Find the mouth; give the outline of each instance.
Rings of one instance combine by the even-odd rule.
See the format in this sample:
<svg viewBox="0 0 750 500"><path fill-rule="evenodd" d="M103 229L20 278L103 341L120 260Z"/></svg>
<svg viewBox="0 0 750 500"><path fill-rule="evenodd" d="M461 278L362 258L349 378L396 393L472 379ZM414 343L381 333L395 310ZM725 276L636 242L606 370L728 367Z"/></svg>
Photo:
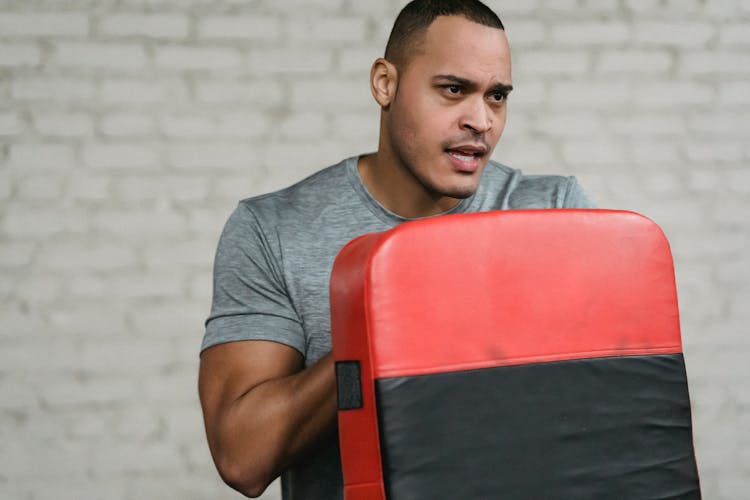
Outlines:
<svg viewBox="0 0 750 500"><path fill-rule="evenodd" d="M487 149L484 145L478 144L466 144L444 149L454 166L459 172L472 173L476 171L479 167L482 159L487 153Z"/></svg>

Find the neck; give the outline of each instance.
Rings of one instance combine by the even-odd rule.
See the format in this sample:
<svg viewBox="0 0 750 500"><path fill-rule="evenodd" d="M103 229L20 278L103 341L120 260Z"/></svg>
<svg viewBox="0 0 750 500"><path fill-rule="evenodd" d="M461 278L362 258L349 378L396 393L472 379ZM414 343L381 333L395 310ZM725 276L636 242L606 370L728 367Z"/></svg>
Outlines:
<svg viewBox="0 0 750 500"><path fill-rule="evenodd" d="M408 219L428 217L444 213L457 205L461 200L426 190L419 180L392 155L381 147L376 153L360 157L357 166L364 185L367 190L383 207L400 216Z"/></svg>

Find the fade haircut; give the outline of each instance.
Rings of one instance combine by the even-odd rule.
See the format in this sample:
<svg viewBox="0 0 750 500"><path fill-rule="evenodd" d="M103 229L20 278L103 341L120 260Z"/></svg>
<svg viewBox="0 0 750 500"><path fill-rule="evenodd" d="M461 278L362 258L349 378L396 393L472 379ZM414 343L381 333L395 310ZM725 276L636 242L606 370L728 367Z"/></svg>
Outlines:
<svg viewBox="0 0 750 500"><path fill-rule="evenodd" d="M401 70L407 63L412 54L419 49L428 28L438 16L462 16L473 22L486 26L503 30L504 27L499 17L488 7L479 0L413 0L404 7L398 15L395 21L387 43L384 58Z"/></svg>

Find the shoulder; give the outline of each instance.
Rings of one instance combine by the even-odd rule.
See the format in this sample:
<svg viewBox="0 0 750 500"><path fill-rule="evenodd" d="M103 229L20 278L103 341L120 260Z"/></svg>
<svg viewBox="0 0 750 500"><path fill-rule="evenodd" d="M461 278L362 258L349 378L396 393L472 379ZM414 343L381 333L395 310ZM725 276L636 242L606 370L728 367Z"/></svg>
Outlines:
<svg viewBox="0 0 750 500"><path fill-rule="evenodd" d="M594 204L581 187L574 176L526 174L519 170L494 161L489 161L484 175L483 182L490 191L501 189L507 204L507 208L514 209L547 208L593 208Z"/></svg>
<svg viewBox="0 0 750 500"><path fill-rule="evenodd" d="M313 214L351 194L352 188L347 170L350 159L346 159L341 162L323 169L290 186L280 190L241 200L236 211L240 213L238 217L263 223L270 222L275 223L290 218L297 218L306 214Z"/></svg>

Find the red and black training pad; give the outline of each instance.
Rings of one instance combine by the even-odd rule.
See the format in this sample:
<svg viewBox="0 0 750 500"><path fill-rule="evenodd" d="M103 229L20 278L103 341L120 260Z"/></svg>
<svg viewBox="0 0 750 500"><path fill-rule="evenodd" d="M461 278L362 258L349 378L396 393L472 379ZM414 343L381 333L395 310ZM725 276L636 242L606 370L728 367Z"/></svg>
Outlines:
<svg viewBox="0 0 750 500"><path fill-rule="evenodd" d="M389 231L361 236L345 246L335 261L331 283L332 336L338 383L339 429L346 500L405 499L686 499L701 498L692 439L690 405L682 351L672 258L667 241L655 223L633 212L571 209L502 211L445 216L405 223Z"/></svg>

